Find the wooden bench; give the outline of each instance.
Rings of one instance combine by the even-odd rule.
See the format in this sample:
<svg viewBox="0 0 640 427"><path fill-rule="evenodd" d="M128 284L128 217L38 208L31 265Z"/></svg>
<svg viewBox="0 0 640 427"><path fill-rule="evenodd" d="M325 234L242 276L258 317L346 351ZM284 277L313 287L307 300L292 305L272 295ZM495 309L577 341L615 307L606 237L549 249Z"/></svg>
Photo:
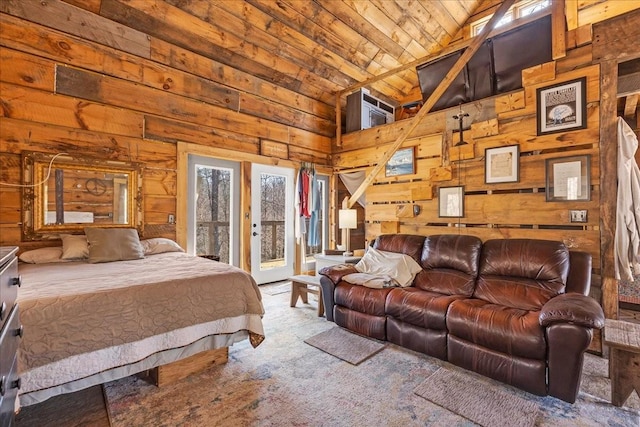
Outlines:
<svg viewBox="0 0 640 427"><path fill-rule="evenodd" d="M610 347L609 364L609 373L611 381L612 393L611 403L616 406L622 406L630 395L635 390L640 396L640 324L624 321L610 319L606 319L604 330L604 344Z"/></svg>
<svg viewBox="0 0 640 427"><path fill-rule="evenodd" d="M296 275L288 278L290 279L292 284L290 306L295 307L299 296L303 303L308 303L308 298L307 294L311 293L318 296L318 316L320 317L324 315L324 307L321 288L320 285L320 276L302 275Z"/></svg>

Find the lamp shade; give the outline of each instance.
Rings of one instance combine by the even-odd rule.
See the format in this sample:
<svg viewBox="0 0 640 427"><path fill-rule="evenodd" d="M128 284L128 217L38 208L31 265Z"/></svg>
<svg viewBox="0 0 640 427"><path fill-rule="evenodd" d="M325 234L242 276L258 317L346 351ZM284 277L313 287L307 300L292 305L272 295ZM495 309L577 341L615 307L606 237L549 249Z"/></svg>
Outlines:
<svg viewBox="0 0 640 427"><path fill-rule="evenodd" d="M338 225L340 229L357 229L357 210L353 209L340 209L339 212Z"/></svg>

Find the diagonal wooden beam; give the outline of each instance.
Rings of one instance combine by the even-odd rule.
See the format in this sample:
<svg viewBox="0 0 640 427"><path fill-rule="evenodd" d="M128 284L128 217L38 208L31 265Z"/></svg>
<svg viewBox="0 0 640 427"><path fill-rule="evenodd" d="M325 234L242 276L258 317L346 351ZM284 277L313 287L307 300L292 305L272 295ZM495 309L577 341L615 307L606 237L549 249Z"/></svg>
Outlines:
<svg viewBox="0 0 640 427"><path fill-rule="evenodd" d="M495 24L500 20L516 0L505 0L494 14L488 23L474 39L462 55L449 71L424 104L420 110L410 121L390 148L358 188L351 196L348 202L348 208L351 208L372 182L396 151L413 131L441 97L452 82L462 70L467 63L480 47L490 33Z"/></svg>

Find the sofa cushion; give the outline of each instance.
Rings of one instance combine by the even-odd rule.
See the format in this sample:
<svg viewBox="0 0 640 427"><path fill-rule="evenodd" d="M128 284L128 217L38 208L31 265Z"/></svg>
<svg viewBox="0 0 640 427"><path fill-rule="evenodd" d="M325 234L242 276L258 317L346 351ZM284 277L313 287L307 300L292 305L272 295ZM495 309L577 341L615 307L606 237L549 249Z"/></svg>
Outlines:
<svg viewBox="0 0 640 427"><path fill-rule="evenodd" d="M393 288L374 289L358 285L353 285L342 281L336 287L334 293L335 304L341 306L345 307L351 310L376 316L385 316L385 302L388 294Z"/></svg>
<svg viewBox="0 0 640 427"><path fill-rule="evenodd" d="M433 235L425 239L421 260L423 270L416 278L414 285L421 289L432 291L447 295L457 295L472 296L477 275L482 244L481 240L477 237L465 235Z"/></svg>
<svg viewBox="0 0 640 427"><path fill-rule="evenodd" d="M494 304L478 299L463 299L452 302L447 313L446 323L449 334L483 347L510 355L526 358L543 360L546 356L546 342L543 329L538 322L539 312L522 310Z"/></svg>
<svg viewBox="0 0 640 427"><path fill-rule="evenodd" d="M561 242L525 239L498 239L486 241L483 246L480 261L479 274L473 296L492 303L525 310L538 310L550 299L564 292L569 269L569 252L565 245Z"/></svg>
<svg viewBox="0 0 640 427"><path fill-rule="evenodd" d="M387 315L407 323L424 328L429 329L446 330L446 316L447 310L452 301L460 297L444 295L433 292L417 289L413 287L407 288L397 288L392 290L387 297L385 310Z"/></svg>
<svg viewBox="0 0 640 427"><path fill-rule="evenodd" d="M411 256L416 262L420 263L421 256L425 239L426 237L422 236L403 234L392 234L388 235L382 235L376 238L373 244L373 248L384 251L391 252L402 253Z"/></svg>

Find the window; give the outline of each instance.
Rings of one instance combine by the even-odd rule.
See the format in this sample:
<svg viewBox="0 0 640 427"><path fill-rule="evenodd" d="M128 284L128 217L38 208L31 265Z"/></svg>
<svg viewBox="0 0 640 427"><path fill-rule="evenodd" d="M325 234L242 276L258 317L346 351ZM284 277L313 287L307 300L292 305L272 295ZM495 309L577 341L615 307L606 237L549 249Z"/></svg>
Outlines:
<svg viewBox="0 0 640 427"><path fill-rule="evenodd" d="M546 8L550 6L551 2L550 0L523 0L513 5L496 25L496 27L500 27L510 23L519 18L525 17ZM489 15L476 21L471 24L471 32L472 36L477 36L491 18L494 15Z"/></svg>

